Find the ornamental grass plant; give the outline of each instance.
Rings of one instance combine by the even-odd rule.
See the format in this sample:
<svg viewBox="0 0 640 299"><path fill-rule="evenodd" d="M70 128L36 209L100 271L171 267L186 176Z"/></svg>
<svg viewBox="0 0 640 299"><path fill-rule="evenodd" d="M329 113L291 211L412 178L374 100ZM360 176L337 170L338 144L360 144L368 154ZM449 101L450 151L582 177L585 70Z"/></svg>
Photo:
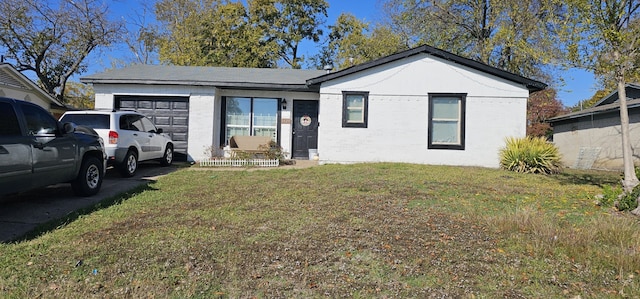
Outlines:
<svg viewBox="0 0 640 299"><path fill-rule="evenodd" d="M561 156L557 148L543 137L534 137L528 136L524 138L507 138L505 148L500 150L500 167L507 170L522 173L530 173L553 174L558 173L562 170L561 163Z"/></svg>

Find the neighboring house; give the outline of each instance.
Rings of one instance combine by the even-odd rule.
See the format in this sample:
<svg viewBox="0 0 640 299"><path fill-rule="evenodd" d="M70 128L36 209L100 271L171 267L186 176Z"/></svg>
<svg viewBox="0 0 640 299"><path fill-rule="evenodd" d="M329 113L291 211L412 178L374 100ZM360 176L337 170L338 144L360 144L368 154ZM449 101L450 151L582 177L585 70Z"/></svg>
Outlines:
<svg viewBox="0 0 640 299"><path fill-rule="evenodd" d="M40 88L36 84L14 68L12 65L5 63L0 63L0 96L5 97L23 100L34 103L44 108L53 114L58 119L67 109L56 99Z"/></svg>
<svg viewBox="0 0 640 299"><path fill-rule="evenodd" d="M618 92L616 91L603 98L592 107L584 110L555 117L548 120L553 127L553 140L562 155L564 164L569 167L580 169L601 169L620 170L624 168L622 157L622 139L620 129L620 107L618 99ZM630 142L633 149L633 154L636 165L639 161L640 149L640 101L640 85L634 84L627 84L626 89L629 118Z"/></svg>
<svg viewBox="0 0 640 299"><path fill-rule="evenodd" d="M187 154L189 160L197 161L204 158L209 150L224 147L232 135L250 135L271 136L291 157L308 159L310 150L317 150L321 163L396 162L499 167L498 152L507 137L524 137L526 130L526 109L529 93L546 88L544 83L529 79L428 46L422 46L332 73L311 70L162 66L138 65L81 78L81 82L93 84L96 95L96 109L134 108L148 115L177 141L176 151Z"/></svg>

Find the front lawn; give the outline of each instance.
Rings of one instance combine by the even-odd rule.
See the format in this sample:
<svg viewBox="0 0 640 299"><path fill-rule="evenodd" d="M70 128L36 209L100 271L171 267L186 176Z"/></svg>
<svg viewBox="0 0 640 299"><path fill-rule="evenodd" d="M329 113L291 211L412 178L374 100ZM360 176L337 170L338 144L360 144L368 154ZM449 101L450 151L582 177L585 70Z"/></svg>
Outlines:
<svg viewBox="0 0 640 299"><path fill-rule="evenodd" d="M594 196L602 192L602 185L619 182L620 174L596 172L569 172L552 176L518 174L494 169L396 164L363 164L359 165L328 165L305 169L281 169L265 171L218 171L182 169L110 205L78 217L38 237L12 244L0 244L0 295L11 298L56 297L65 298L112 297L291 298L337 297L492 298L622 298L640 295L640 226L637 218L596 206Z"/></svg>

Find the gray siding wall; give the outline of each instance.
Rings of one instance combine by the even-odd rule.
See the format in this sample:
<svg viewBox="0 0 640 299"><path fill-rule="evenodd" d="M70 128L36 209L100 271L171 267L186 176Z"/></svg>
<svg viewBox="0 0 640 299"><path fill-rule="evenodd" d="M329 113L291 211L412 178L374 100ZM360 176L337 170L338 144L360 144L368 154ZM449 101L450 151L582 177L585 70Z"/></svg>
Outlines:
<svg viewBox="0 0 640 299"><path fill-rule="evenodd" d="M565 166L573 168L580 164L585 162L592 157L595 159L591 168L596 169L619 170L623 170L622 151L622 142L620 128L620 121L619 112L616 111L600 115L590 115L575 119L554 124L554 131L553 140L563 157L562 160ZM630 136L636 165L640 165L640 111L636 109L629 112L630 116Z"/></svg>

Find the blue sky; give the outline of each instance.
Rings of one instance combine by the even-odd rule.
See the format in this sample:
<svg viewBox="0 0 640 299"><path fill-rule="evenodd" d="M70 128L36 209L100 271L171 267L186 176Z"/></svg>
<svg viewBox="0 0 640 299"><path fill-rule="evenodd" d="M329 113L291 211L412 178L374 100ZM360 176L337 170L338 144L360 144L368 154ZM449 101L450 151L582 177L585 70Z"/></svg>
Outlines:
<svg viewBox="0 0 640 299"><path fill-rule="evenodd" d="M589 99L596 92L598 87L592 74L583 70L575 69L558 73L565 82L565 86L555 86L558 91L558 97L565 106L573 106L581 100ZM381 10L377 0L327 0L330 6L328 12L328 16L326 24L333 24L339 15L344 12L350 13L367 22L374 23L382 17ZM124 45L119 45L106 49L102 49L94 53L89 57L91 66L88 71L80 76L101 72L108 68L112 68L112 60L122 59L131 54ZM153 1L137 0L105 0L105 2L114 16L126 20L138 19L142 9L141 3L148 3ZM300 54L309 57L316 53L317 49L313 48L312 44L308 43L301 45ZM148 22L152 17L147 17ZM78 79L74 77L74 81Z"/></svg>

